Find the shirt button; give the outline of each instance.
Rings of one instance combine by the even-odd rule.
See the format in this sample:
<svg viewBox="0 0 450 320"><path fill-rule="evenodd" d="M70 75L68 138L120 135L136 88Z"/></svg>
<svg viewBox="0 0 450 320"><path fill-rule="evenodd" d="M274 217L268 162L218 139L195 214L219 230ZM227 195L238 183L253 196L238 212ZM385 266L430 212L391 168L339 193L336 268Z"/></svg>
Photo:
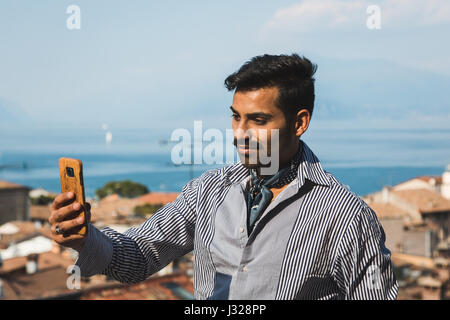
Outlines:
<svg viewBox="0 0 450 320"><path fill-rule="evenodd" d="M244 228L242 227L240 227L239 231L240 229L240 233L243 233L244 232Z"/></svg>

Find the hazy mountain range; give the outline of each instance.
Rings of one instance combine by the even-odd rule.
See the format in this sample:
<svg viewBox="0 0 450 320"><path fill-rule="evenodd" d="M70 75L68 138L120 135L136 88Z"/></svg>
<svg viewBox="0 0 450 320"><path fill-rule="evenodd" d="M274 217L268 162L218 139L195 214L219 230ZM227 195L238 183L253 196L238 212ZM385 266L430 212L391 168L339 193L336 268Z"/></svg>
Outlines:
<svg viewBox="0 0 450 320"><path fill-rule="evenodd" d="M394 120L420 115L439 117L450 117L450 77L428 71L408 68L384 61L351 61L319 59L316 77L316 100L315 117L321 119L333 119L363 117L380 117ZM226 108L231 101L225 102L226 88L217 88L217 81L213 84L206 79L191 95L184 93L183 99L177 98L179 105L169 104L165 105L164 98L157 98L160 105L148 105L146 93L123 92L123 99L112 109L107 103L107 97L92 96L95 105L89 105L89 99L79 106L79 112L83 114L102 113L107 114L109 123L127 122L132 128L134 121L139 122L146 121L158 123L168 121L177 115L176 120L192 121L202 115L206 117L222 117L229 110L211 108L211 104ZM32 111L33 117L28 116L29 106L21 106L8 98L0 96L0 121L2 125L11 124L29 125L50 123L53 121L51 113L42 108L42 112ZM85 121L99 121L94 117L87 117ZM162 97L169 92L161 92ZM203 99L202 91L207 98Z"/></svg>

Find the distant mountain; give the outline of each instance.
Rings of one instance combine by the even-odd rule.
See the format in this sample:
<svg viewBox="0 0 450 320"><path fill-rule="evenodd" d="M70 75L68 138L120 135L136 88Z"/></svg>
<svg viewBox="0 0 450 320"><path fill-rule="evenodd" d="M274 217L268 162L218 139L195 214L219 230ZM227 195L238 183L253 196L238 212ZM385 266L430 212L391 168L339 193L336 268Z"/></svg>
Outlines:
<svg viewBox="0 0 450 320"><path fill-rule="evenodd" d="M318 61L318 70L316 74L316 115L321 117L328 118L360 116L379 116L393 118L402 118L411 113L417 113L431 115L450 115L450 77L432 72L403 67L390 62L382 61L344 61L340 60L332 61Z"/></svg>
<svg viewBox="0 0 450 320"><path fill-rule="evenodd" d="M23 121L26 117L22 110L18 110L18 107L13 103L7 100L0 98L0 123L5 123L3 124L12 123L19 123Z"/></svg>

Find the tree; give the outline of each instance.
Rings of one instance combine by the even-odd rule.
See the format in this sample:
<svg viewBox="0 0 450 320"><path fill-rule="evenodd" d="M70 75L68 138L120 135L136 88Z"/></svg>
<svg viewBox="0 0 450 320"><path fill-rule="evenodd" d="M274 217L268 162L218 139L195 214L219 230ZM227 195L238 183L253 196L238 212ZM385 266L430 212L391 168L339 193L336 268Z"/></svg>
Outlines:
<svg viewBox="0 0 450 320"><path fill-rule="evenodd" d="M165 206L162 204L145 204L137 206L136 206L133 211L135 215L140 217L144 217L144 218L152 215L153 214L162 207Z"/></svg>
<svg viewBox="0 0 450 320"><path fill-rule="evenodd" d="M40 195L39 197L31 198L31 204L34 205L47 205L53 202L53 201L55 197L53 196Z"/></svg>
<svg viewBox="0 0 450 320"><path fill-rule="evenodd" d="M131 198L137 197L150 192L148 188L145 185L128 180L122 181L114 181L106 183L103 187L96 190L96 195L101 199L109 195L113 194L117 194L122 197Z"/></svg>

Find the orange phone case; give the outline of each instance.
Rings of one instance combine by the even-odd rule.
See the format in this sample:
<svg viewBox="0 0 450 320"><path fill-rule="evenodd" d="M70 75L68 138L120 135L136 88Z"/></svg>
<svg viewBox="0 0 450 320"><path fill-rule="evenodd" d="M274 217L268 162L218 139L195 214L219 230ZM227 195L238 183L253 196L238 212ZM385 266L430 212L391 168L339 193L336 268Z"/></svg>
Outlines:
<svg viewBox="0 0 450 320"><path fill-rule="evenodd" d="M85 205L85 198L83 176L82 161L78 159L66 158L64 157L59 159L59 167L61 187L61 193L70 192L74 192L75 196L77 202L81 204L84 209ZM85 221L85 225L77 232L81 235L85 235L87 230L87 225ZM85 212L83 210L80 214L80 216L85 216Z"/></svg>

